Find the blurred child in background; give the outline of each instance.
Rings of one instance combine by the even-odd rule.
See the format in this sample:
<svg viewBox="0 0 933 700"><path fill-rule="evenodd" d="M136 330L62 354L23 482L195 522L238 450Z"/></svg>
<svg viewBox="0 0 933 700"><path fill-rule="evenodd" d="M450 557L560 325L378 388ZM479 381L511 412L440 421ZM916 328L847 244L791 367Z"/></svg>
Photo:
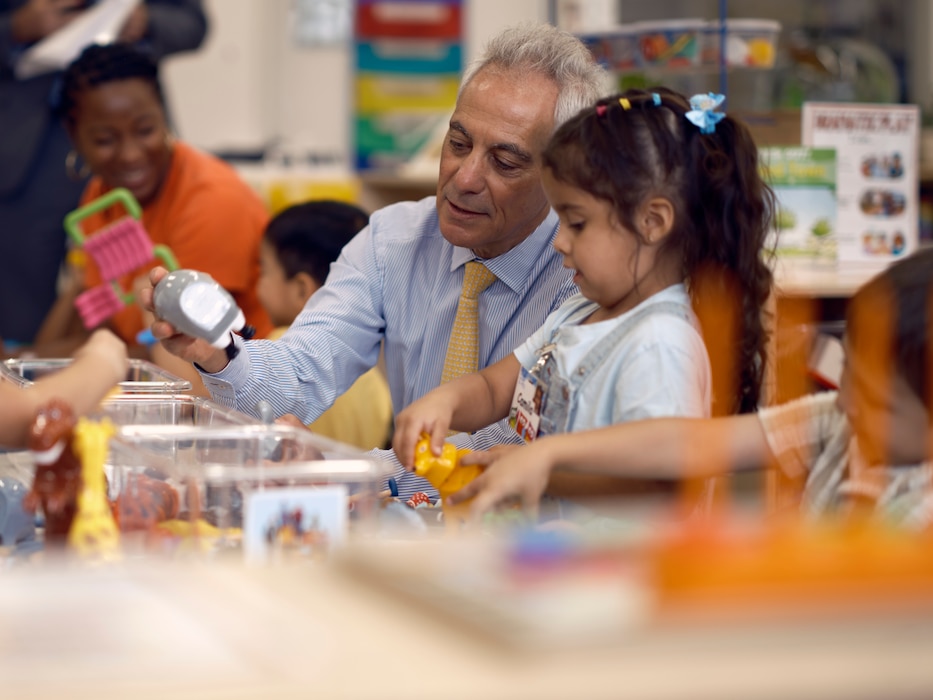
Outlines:
<svg viewBox="0 0 933 700"><path fill-rule="evenodd" d="M355 206L337 201L321 200L298 204L284 210L274 217L267 226L260 250L260 275L257 286L257 295L272 321L278 328L269 335L268 339L276 339L285 334L308 300L325 282L331 263L335 261L344 245L369 222L367 214ZM387 382L377 366L360 377L345 394L337 398L331 408L308 426L312 431L364 449L387 447L392 425L392 406Z"/></svg>

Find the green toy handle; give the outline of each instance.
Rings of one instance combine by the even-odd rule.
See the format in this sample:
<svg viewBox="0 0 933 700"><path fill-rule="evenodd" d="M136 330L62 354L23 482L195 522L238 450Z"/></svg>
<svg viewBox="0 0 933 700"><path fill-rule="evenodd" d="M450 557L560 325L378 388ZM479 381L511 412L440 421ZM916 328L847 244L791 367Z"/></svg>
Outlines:
<svg viewBox="0 0 933 700"><path fill-rule="evenodd" d="M153 247L153 256L162 262L165 268L171 272L179 269L179 265L170 248L162 244L158 244ZM123 290L118 281L112 280L111 286L117 297L121 299L124 305L129 305L135 302L135 294L131 291L128 292Z"/></svg>
<svg viewBox="0 0 933 700"><path fill-rule="evenodd" d="M167 270L174 271L179 269L179 265L177 261L169 247L163 244L158 244L153 247L153 252L154 256L161 261Z"/></svg>
<svg viewBox="0 0 933 700"><path fill-rule="evenodd" d="M85 243L85 237L78 224L86 218L104 209L117 203L122 203L129 214L135 219L140 220L142 213L141 207L131 193L126 188L116 188L83 206L67 214L64 220L64 227L68 235L79 247Z"/></svg>

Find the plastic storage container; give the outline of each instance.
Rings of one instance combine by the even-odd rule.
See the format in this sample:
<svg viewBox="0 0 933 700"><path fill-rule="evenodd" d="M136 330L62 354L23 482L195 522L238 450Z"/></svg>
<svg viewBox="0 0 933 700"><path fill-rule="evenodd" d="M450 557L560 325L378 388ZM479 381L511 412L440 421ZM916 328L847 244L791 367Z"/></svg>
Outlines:
<svg viewBox="0 0 933 700"><path fill-rule="evenodd" d="M172 374L145 360L130 359L127 378L118 384L122 392L131 393L171 393L188 391L192 388L189 381ZM22 387L28 386L40 377L61 370L72 362L72 358L54 358L52 359L8 359L0 363L0 379L8 381Z"/></svg>
<svg viewBox="0 0 933 700"><path fill-rule="evenodd" d="M666 68L689 68L700 64L701 54L700 46L708 23L701 19L682 19L680 20L662 20L638 22L634 23L642 65L647 67Z"/></svg>
<svg viewBox="0 0 933 700"><path fill-rule="evenodd" d="M775 61L777 39L781 29L781 24L773 20L748 18L750 19L726 19L725 24L726 64L731 67L772 68ZM702 63L711 66L719 66L722 41L722 21L716 20L707 23L703 33L702 52Z"/></svg>
<svg viewBox="0 0 933 700"><path fill-rule="evenodd" d="M146 425L155 426L221 427L262 424L258 419L241 412L228 408L204 398L186 394L157 394L125 393L112 396L103 401L100 408L93 414L92 418L108 417L116 426Z"/></svg>
<svg viewBox="0 0 933 700"><path fill-rule="evenodd" d="M379 490L388 473L384 463L352 447L316 435L305 429L281 425L243 425L202 429L186 426L131 425L120 428L111 442L109 466L112 471L111 492L117 503L115 510L123 530L137 526L148 531L149 549L155 532L159 550L196 547L211 552L242 549L248 559L261 561L274 558L325 554L352 533L373 533L378 525ZM132 522L138 515L137 502L148 502L154 491L159 502L174 501L179 512L156 523Z"/></svg>
<svg viewBox="0 0 933 700"><path fill-rule="evenodd" d="M581 40L589 49L597 61L608 70L615 71L635 70L640 64L640 58L637 29L634 24L616 26L600 32L594 32L582 33L578 35Z"/></svg>

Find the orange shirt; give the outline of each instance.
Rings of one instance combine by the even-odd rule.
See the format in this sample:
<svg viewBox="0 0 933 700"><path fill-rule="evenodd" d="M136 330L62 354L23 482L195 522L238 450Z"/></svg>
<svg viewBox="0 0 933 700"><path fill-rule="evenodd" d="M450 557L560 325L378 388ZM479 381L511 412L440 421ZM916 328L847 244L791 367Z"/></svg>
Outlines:
<svg viewBox="0 0 933 700"><path fill-rule="evenodd" d="M169 246L180 267L206 272L231 293L246 316L247 322L256 328L256 337L265 337L273 328L255 292L259 271L259 247L269 215L261 199L230 166L219 159L180 142L176 142L168 174L156 199L142 210L142 223L153 243ZM134 345L136 335L143 328L140 309L133 303L110 318L110 325L123 340ZM125 215L122 205L117 205L83 220L80 226L86 237L92 237L95 231ZM87 186L82 197L82 205L94 200L110 190L95 176ZM89 288L101 283L100 273L89 256L84 284ZM133 279L159 263L155 261L120 279L123 290L131 292Z"/></svg>

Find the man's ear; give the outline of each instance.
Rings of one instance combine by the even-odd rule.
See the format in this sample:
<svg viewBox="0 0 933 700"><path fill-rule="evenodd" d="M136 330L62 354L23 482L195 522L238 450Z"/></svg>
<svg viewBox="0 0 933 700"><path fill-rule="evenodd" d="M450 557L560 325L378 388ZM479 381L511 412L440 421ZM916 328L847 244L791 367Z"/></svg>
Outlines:
<svg viewBox="0 0 933 700"><path fill-rule="evenodd" d="M675 214L673 204L665 197L654 197L644 203L639 220L642 227L642 234L649 245L656 245L662 243L670 233L673 227Z"/></svg>

